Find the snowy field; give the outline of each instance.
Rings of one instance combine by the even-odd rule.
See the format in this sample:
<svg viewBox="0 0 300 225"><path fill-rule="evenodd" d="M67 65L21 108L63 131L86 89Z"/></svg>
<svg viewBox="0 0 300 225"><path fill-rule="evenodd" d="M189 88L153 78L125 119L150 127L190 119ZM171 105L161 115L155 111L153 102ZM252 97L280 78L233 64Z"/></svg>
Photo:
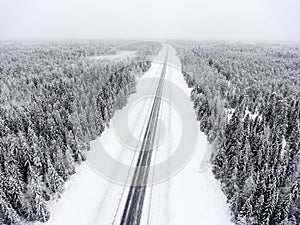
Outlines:
<svg viewBox="0 0 300 225"><path fill-rule="evenodd" d="M137 92L129 97L127 106L117 112L111 122L110 128L105 130L101 137L91 142L91 149L88 162L77 167L78 172L65 184L65 190L61 197L58 201L51 204L51 216L46 225L57 225L120 224L121 218L129 188L129 186L118 181L124 172L121 168L133 168L137 159L137 151L130 149L131 143L136 143L136 149L140 149L141 142L139 142L145 129L145 125L148 118L153 96L157 86L156 78L160 76L163 67L162 63L168 48L169 52L168 64L165 79L181 89L185 95L183 101L186 107L180 114L172 102L181 97L173 86L165 86L163 93L163 100L160 110L160 121L156 139L157 143L152 162L153 169L150 170L150 178L154 180L148 184L144 203L141 224L153 224L196 225L200 224L209 225L226 225L231 224L228 206L218 183L214 178L208 161L210 148L203 133L199 129L199 125L196 120L193 105L189 98L191 90L187 87L180 69L180 62L176 55L175 48L165 44L150 69L140 80L137 86ZM193 127L191 132L195 131L196 142L187 161L183 163L179 170L174 169L176 165L171 161L164 167L165 171L160 171L159 165L165 162L174 155L182 136L191 134L182 134L183 121L186 117L190 120ZM105 148L116 164L109 165L112 171L108 171L110 175L101 173L101 167L95 167L92 160L97 158L100 146ZM129 134L123 134L128 143L122 143L117 130L118 124L122 120L128 122ZM141 92L146 93L149 98L138 99ZM126 178L130 180L132 170L127 172ZM123 57L128 57L128 53L122 53ZM143 82L151 79L154 82ZM112 58L116 56L106 56Z"/></svg>
<svg viewBox="0 0 300 225"><path fill-rule="evenodd" d="M136 52L134 51L117 51L116 54L107 55L103 55L90 57L91 60L111 60L109 61L118 60L122 60L128 58L134 58L136 56Z"/></svg>

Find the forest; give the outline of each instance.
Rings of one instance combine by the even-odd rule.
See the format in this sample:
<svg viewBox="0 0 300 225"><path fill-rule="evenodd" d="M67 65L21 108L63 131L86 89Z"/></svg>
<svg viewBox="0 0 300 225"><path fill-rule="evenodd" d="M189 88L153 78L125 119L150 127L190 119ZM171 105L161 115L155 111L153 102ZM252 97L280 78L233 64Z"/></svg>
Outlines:
<svg viewBox="0 0 300 225"><path fill-rule="evenodd" d="M128 96L135 91L136 82L142 74L150 68L150 59L157 54L161 46L158 42L130 45L125 42L100 42L92 41L60 42L0 42L0 49L0 208L0 224L18 224L22 221L48 221L50 214L47 207L49 200L58 197L62 193L65 181L75 173L76 165L86 159L86 153L89 149L89 142L101 134L116 111L125 105ZM132 59L128 57L119 61L99 60L92 59L96 55L115 54L117 50L135 51L135 55ZM116 46L123 45L120 49Z"/></svg>
<svg viewBox="0 0 300 225"><path fill-rule="evenodd" d="M200 122L200 130L206 134L208 140L213 146L212 162L214 175L220 181L222 189L226 196L231 212L233 222L240 225L295 225L300 223L300 65L300 48L295 46L264 44L252 44L209 42L176 42L176 46L182 65L182 70L188 86L192 88L191 97L197 117Z"/></svg>

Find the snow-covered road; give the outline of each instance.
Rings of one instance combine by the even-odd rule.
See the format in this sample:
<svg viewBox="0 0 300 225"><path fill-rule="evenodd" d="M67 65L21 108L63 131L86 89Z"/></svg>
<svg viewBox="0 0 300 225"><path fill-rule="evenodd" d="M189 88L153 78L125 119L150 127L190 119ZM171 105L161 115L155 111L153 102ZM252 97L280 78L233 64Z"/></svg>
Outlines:
<svg viewBox="0 0 300 225"><path fill-rule="evenodd" d="M105 130L101 137L92 142L88 161L80 166L77 173L65 184L65 191L60 199L52 204L52 211L50 219L46 224L60 225L111 224L120 224L137 162L155 94L163 67L163 61L168 50L168 58L158 124L145 196L142 206L141 224L176 224L181 225L185 224L224 225L231 224L225 197L211 171L209 163L204 161L210 148L203 133L199 131L199 125L196 119L192 103L189 98L191 90L187 86L182 75L180 63L175 50L172 46L165 44L149 70L138 82L136 93L131 95L126 106L121 110L117 111L111 122L111 126Z"/></svg>

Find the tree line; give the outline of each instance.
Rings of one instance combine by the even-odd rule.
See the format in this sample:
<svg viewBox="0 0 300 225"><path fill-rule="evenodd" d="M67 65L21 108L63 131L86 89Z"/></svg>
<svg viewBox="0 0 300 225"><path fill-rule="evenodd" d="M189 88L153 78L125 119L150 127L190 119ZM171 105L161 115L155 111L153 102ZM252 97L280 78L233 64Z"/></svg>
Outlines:
<svg viewBox="0 0 300 225"><path fill-rule="evenodd" d="M89 149L89 142L101 134L111 119L115 111L125 105L128 96L135 91L136 82L137 78L150 68L150 58L158 52L161 46L155 42L136 49L136 57L114 62L98 60L92 60L88 57L96 55L113 54L112 47L117 43L81 42L54 42L33 44L29 43L1 43L0 48L0 168L0 223L9 224L18 224L22 221L48 221L50 214L47 208L47 202L62 192L64 183L75 171L75 165L86 159L86 153Z"/></svg>
<svg viewBox="0 0 300 225"><path fill-rule="evenodd" d="M200 128L207 136L214 149L212 157L213 171L217 179L221 180L221 185L231 209L233 221L237 224L258 225L295 225L300 223L300 98L300 57L298 48L274 45L259 45L215 43L180 43L185 47L177 47L182 64L182 70L189 87L193 88L191 94L197 118L200 122Z"/></svg>

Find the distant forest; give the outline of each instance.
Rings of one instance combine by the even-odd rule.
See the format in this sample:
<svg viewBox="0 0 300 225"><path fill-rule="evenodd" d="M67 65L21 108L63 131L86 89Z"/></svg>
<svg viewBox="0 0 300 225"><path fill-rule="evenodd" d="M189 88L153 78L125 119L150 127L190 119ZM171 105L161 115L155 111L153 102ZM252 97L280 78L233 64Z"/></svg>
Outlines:
<svg viewBox="0 0 300 225"><path fill-rule="evenodd" d="M22 221L46 221L50 218L47 206L48 201L62 192L64 183L75 171L75 165L84 160L89 149L89 142L100 135L111 119L115 111L125 105L128 95L135 91L136 81L142 74L150 68L150 60L152 55L156 55L161 47L158 43L153 42L136 45L124 45L121 50L136 50L135 58L127 58L119 61L100 60L92 57L107 54L114 54L114 47L122 43L76 42L27 43L5 43L0 43L0 204L0 224L18 224Z"/></svg>
<svg viewBox="0 0 300 225"><path fill-rule="evenodd" d="M220 180L222 188L226 196L232 212L232 220L239 225L300 225L300 84L300 48L274 45L229 44L221 43L193 43L181 42L176 46L182 65L182 70L189 87L193 88L191 96L197 117L200 122L200 129L206 134L207 138L214 148L212 157L213 169L216 178Z"/></svg>

